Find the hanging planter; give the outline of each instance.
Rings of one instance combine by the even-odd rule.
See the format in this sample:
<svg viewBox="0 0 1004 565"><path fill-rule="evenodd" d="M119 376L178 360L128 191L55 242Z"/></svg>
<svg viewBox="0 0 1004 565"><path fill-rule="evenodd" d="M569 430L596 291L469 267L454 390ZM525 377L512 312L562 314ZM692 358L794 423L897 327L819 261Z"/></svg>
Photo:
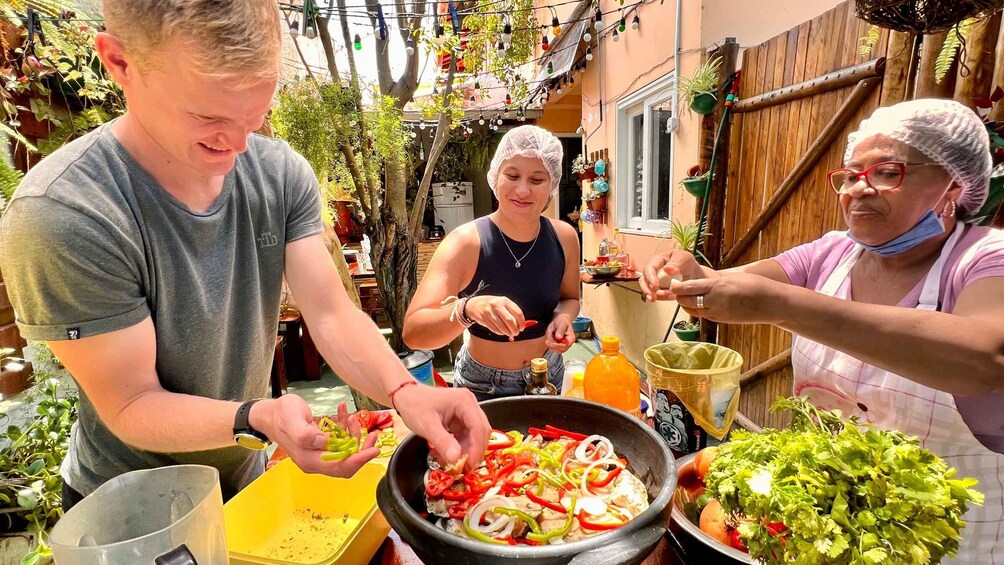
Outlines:
<svg viewBox="0 0 1004 565"><path fill-rule="evenodd" d="M698 341L698 338L700 330L700 322L680 321L673 325L673 330L676 336L682 341Z"/></svg>
<svg viewBox="0 0 1004 565"><path fill-rule="evenodd" d="M717 99L713 92L708 91L696 93L690 105L691 110L701 115L708 115L712 113L717 103Z"/></svg>
<svg viewBox="0 0 1004 565"><path fill-rule="evenodd" d="M697 198L703 198L707 195L709 184L709 174L706 172L701 174L699 166L695 165L688 170L687 177L681 180L680 184L688 193Z"/></svg>
<svg viewBox="0 0 1004 565"><path fill-rule="evenodd" d="M604 194L596 198L587 201L587 206L589 210L598 211L603 211L607 210L607 195Z"/></svg>
<svg viewBox="0 0 1004 565"><path fill-rule="evenodd" d="M933 2L929 0L855 0L855 12L857 17L871 24L898 31L931 34L950 29L958 23L969 18L982 18L1004 7L1004 0L957 0Z"/></svg>

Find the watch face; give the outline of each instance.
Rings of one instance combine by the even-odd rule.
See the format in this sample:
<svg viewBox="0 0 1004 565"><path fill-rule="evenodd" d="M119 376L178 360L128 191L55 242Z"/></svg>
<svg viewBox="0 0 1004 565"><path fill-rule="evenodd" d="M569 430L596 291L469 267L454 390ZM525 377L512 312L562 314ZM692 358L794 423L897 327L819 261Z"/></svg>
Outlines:
<svg viewBox="0 0 1004 565"><path fill-rule="evenodd" d="M257 450L264 450L267 446L267 442L263 441L262 439L251 434L243 433L238 433L234 435L235 442L240 446L248 449Z"/></svg>

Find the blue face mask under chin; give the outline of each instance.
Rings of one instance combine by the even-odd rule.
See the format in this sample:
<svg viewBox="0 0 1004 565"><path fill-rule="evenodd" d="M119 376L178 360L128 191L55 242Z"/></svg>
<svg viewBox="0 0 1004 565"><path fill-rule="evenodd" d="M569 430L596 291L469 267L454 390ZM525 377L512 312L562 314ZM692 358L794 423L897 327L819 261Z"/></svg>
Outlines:
<svg viewBox="0 0 1004 565"><path fill-rule="evenodd" d="M895 256L911 249L935 236L942 234L946 230L943 221L933 210L928 210L926 214L908 231L890 241L880 245L874 246L861 242L852 234L848 232L850 238L867 250L885 257Z"/></svg>

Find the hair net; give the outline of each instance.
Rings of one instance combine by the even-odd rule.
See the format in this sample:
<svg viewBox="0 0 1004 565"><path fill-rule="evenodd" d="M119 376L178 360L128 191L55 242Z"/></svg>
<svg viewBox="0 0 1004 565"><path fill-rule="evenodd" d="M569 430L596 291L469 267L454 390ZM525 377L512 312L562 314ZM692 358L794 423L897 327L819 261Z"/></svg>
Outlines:
<svg viewBox="0 0 1004 565"><path fill-rule="evenodd" d="M844 160L848 161L858 143L874 135L883 135L913 147L943 167L963 189L957 203L959 212L958 217L963 220L970 218L979 211L987 199L992 165L988 134L984 125L973 111L956 101L941 99L919 99L879 108L867 119L863 121L857 131L849 135Z"/></svg>
<svg viewBox="0 0 1004 565"><path fill-rule="evenodd" d="M552 195L556 193L562 174L563 149L559 139L547 130L533 125L524 125L512 129L505 134L499 144L490 165L487 178L490 188L495 192L498 176L503 165L507 160L518 156L539 158L550 176L551 190Z"/></svg>

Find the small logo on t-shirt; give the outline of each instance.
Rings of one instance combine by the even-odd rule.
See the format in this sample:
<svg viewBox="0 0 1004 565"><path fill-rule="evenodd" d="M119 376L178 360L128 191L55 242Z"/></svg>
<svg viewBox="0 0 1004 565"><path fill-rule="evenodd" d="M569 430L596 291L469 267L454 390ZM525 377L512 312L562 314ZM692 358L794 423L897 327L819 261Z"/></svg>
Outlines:
<svg viewBox="0 0 1004 565"><path fill-rule="evenodd" d="M271 231L263 233L257 240L260 249L271 247L278 245L278 239Z"/></svg>
<svg viewBox="0 0 1004 565"><path fill-rule="evenodd" d="M80 328L67 328L67 339L72 340L76 340L80 338Z"/></svg>

